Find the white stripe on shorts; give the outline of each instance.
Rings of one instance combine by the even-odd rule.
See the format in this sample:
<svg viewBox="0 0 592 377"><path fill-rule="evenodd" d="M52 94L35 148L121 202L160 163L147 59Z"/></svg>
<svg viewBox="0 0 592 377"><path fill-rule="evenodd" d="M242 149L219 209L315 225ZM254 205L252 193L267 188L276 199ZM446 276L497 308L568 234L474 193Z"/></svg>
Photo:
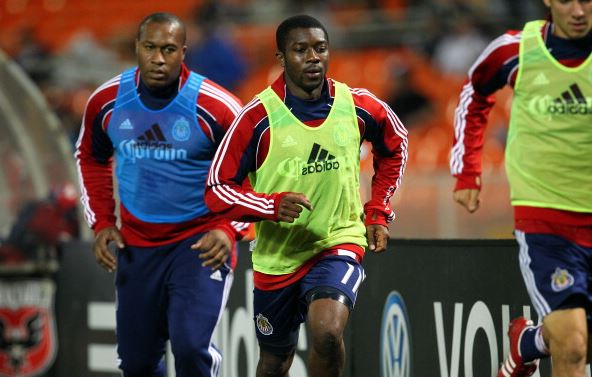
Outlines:
<svg viewBox="0 0 592 377"><path fill-rule="evenodd" d="M538 289L537 289L533 271L530 267L531 258L528 252L529 248L525 238L525 233L521 231L516 230L515 233L517 241L520 247L519 258L520 267L525 284L533 305L534 306L540 320L550 313L550 308L548 303Z"/></svg>

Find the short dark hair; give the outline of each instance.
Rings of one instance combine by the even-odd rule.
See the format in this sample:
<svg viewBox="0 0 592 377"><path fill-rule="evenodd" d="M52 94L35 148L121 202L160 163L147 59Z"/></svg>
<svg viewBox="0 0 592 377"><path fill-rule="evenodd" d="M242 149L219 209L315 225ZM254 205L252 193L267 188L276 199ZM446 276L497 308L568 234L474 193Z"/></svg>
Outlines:
<svg viewBox="0 0 592 377"><path fill-rule="evenodd" d="M161 12L157 13L153 13L149 15L143 19L139 26L137 35L137 39L140 40L142 35L145 30L146 26L151 23L166 24L177 24L181 30L184 44L186 41L186 28L184 22L177 16L171 13Z"/></svg>
<svg viewBox="0 0 592 377"><path fill-rule="evenodd" d="M325 35L326 40L329 40L328 34L326 29L320 21L311 16L307 15L297 15L288 18L281 22L276 31L276 43L277 49L281 52L285 52L286 45L287 41L287 37L290 31L294 29L301 28L317 28L322 29Z"/></svg>

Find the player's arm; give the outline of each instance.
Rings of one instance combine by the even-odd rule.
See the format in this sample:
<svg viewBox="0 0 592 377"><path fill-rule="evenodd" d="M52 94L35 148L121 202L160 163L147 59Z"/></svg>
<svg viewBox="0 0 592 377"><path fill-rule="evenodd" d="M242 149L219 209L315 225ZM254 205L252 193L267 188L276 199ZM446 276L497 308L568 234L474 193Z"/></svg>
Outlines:
<svg viewBox="0 0 592 377"><path fill-rule="evenodd" d="M206 79L202 84L201 91L198 97L197 114L198 123L206 135L210 137L217 149L242 108L242 103L238 98L228 91L210 80ZM225 220L202 236L191 248L197 251L204 267L209 267L215 270L221 268L227 261L231 265L232 252L236 240L243 238L249 231L249 223Z"/></svg>
<svg viewBox="0 0 592 377"><path fill-rule="evenodd" d="M451 173L456 179L453 196L454 200L470 212L474 212L479 208L480 202L479 198L482 182L481 175L482 153L485 129L490 111L495 103L494 94L505 85L512 82L516 72L519 39L517 35L509 32L491 42L471 68L461 91L454 119L454 137L450 160Z"/></svg>
<svg viewBox="0 0 592 377"><path fill-rule="evenodd" d="M371 143L372 149L374 172L371 183L371 196L369 201L364 205L365 219L369 249L375 252L383 252L386 248L388 237L388 231L387 224L395 219L395 214L390 205L390 200L401 183L407 159L407 148L408 142L407 131L393 111L388 105L367 91L361 90L354 90L354 96L359 122L363 126L363 138Z"/></svg>
<svg viewBox="0 0 592 377"><path fill-rule="evenodd" d="M206 79L203 86L204 93L198 97L198 121L202 129L209 136L216 147L220 145L224 137L240 110L241 106L240 100L224 89ZM233 252L236 240L241 239L248 233L250 223L225 220L202 236L191 248L199 252L199 257L202 261L202 266L216 270L222 267L227 262L232 265Z"/></svg>
<svg viewBox="0 0 592 377"><path fill-rule="evenodd" d="M109 117L109 112L105 109L106 104L100 96L102 92L94 93L87 104L84 114L75 153L75 157L78 168L79 182L82 194L81 201L84 207L84 213L87 223L96 233L106 227L115 226L116 220L114 213L115 203L113 196L112 160L113 156L113 146L105 130Z"/></svg>
<svg viewBox="0 0 592 377"><path fill-rule="evenodd" d="M243 106L241 100L224 88L209 79L205 79L202 85L200 93L197 101L196 114L198 123L205 135L209 137L217 149L221 143L223 138L230 128ZM226 221L215 228L224 232L233 243L248 234L250 226L249 222ZM247 179L244 184L249 184Z"/></svg>
<svg viewBox="0 0 592 377"><path fill-rule="evenodd" d="M288 221L298 216L293 210L293 206L308 208L307 199L293 196L288 193L277 193L267 194L255 192L250 185L245 183L249 173L256 171L259 145L262 135L267 129L268 124L265 110L259 100L254 100L241 111L224 137L216 153L210 169L205 192L205 201L211 211L218 213L231 220L251 222L264 220L281 221Z"/></svg>
<svg viewBox="0 0 592 377"><path fill-rule="evenodd" d="M84 209L84 215L87 222L95 234L95 242L93 249L98 263L108 271L112 271L116 268L114 256L108 248L109 243L114 242L120 247L124 247L123 238L116 226L116 219L114 214L115 204L113 197L113 183L111 162L113 154L113 146L105 130L109 115L109 109L110 92L100 88L90 97L86 106L75 154L76 162L78 166L79 180L82 195L81 199Z"/></svg>

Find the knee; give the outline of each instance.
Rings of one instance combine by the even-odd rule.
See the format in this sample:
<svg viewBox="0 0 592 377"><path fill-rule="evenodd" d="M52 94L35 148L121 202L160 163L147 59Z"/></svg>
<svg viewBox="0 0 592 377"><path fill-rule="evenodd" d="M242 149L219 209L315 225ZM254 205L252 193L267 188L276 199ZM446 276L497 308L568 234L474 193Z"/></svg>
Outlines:
<svg viewBox="0 0 592 377"><path fill-rule="evenodd" d="M202 360L203 358L210 359L209 344L206 342L202 343L188 339L182 339L184 340L177 339L174 342L171 338L171 349L176 361L183 363L187 362L191 363L197 360Z"/></svg>
<svg viewBox="0 0 592 377"><path fill-rule="evenodd" d="M130 360L129 358L122 361L119 367L124 373L125 376L133 377L154 376L160 376L164 377L164 366L160 363L155 364L148 362L140 360Z"/></svg>
<svg viewBox="0 0 592 377"><path fill-rule="evenodd" d="M290 354L286 355L275 355L267 352L261 351L259 360L257 368L257 377L269 377L286 376L290 368L295 352L291 352Z"/></svg>
<svg viewBox="0 0 592 377"><path fill-rule="evenodd" d="M271 377L284 376L288 373L290 366L284 363L280 363L260 360L258 365L257 374L258 377Z"/></svg>
<svg viewBox="0 0 592 377"><path fill-rule="evenodd" d="M163 360L163 356L165 352L165 347L164 343L148 342L144 344L136 343L130 344L129 339L125 337L124 341L120 341L117 348L118 364L118 368L122 370L125 376L134 377L152 376L157 377L165 375L165 368Z"/></svg>
<svg viewBox="0 0 592 377"><path fill-rule="evenodd" d="M325 328L312 334L312 346L315 352L320 355L326 357L331 357L339 354L342 347L343 339L341 331L338 329Z"/></svg>
<svg viewBox="0 0 592 377"><path fill-rule="evenodd" d="M550 351L555 360L571 364L582 364L586 361L587 347L587 334L579 331L573 331L567 334L562 334L562 336L554 337L550 337Z"/></svg>

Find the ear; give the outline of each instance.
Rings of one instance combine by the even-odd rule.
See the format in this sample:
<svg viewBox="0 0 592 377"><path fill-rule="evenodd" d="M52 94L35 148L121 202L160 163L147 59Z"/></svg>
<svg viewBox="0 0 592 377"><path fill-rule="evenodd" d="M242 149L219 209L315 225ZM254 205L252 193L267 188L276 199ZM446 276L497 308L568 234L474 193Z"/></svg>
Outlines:
<svg viewBox="0 0 592 377"><path fill-rule="evenodd" d="M285 66L285 60L284 55L283 53L278 51L275 55L277 60L278 60L282 68L286 67Z"/></svg>

